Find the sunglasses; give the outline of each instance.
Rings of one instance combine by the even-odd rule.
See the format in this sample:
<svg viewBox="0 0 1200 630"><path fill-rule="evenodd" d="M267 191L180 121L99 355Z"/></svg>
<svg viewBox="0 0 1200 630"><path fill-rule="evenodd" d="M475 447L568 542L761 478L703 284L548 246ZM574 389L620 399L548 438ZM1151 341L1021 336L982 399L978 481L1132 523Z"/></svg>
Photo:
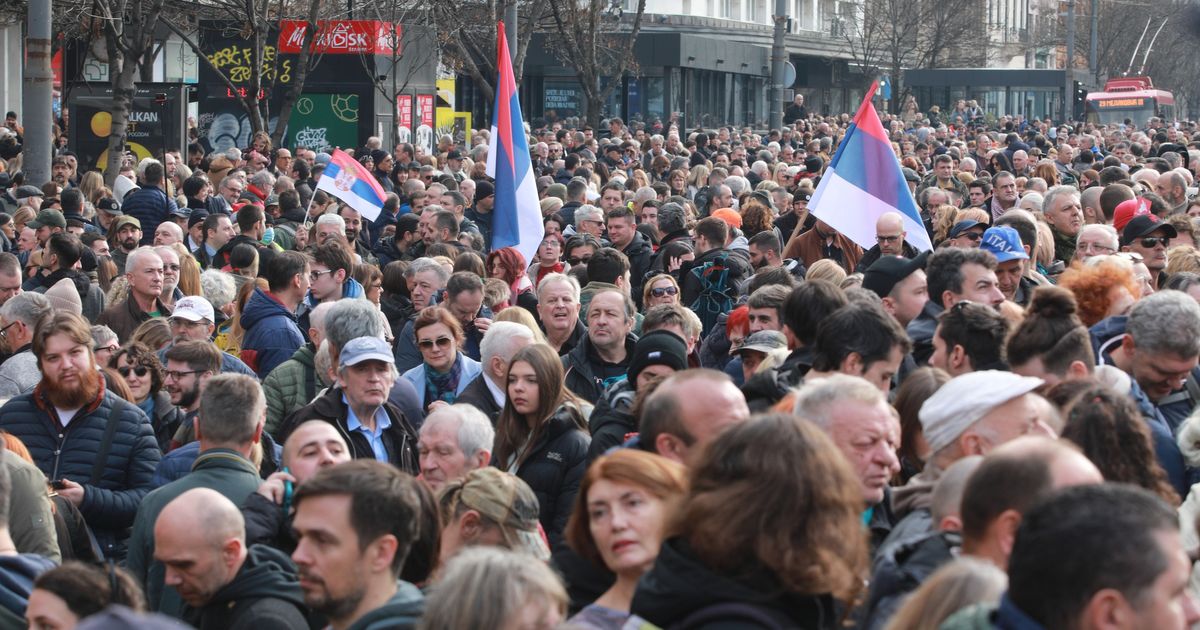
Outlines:
<svg viewBox="0 0 1200 630"><path fill-rule="evenodd" d="M425 339L418 342L419 348L423 350L430 350L436 345L442 348L447 348L451 346L454 340L452 338L443 336L433 340Z"/></svg>
<svg viewBox="0 0 1200 630"><path fill-rule="evenodd" d="M982 234L977 232L967 232L959 236L964 237L972 241L980 241L982 237Z"/></svg>
<svg viewBox="0 0 1200 630"><path fill-rule="evenodd" d="M678 289L673 286L669 286L669 287L653 288L650 293L654 298L661 298L667 296L674 296L678 294Z"/></svg>
<svg viewBox="0 0 1200 630"><path fill-rule="evenodd" d="M117 370L122 377L127 378L132 373L139 377L145 377L149 372L149 368L145 366L136 366L134 367L122 367Z"/></svg>
<svg viewBox="0 0 1200 630"><path fill-rule="evenodd" d="M1150 249L1155 247L1160 244L1165 247L1169 246L1170 241L1170 237L1161 236L1163 237L1143 237L1140 239L1140 243L1143 248Z"/></svg>
<svg viewBox="0 0 1200 630"><path fill-rule="evenodd" d="M568 263L573 266L581 264L585 264L591 259L589 258L569 257L567 260Z"/></svg>

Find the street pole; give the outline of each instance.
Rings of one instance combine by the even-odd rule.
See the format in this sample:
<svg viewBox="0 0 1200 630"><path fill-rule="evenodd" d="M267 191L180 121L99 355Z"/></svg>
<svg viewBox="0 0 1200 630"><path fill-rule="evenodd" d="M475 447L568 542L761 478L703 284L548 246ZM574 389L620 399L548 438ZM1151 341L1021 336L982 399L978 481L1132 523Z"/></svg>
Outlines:
<svg viewBox="0 0 1200 630"><path fill-rule="evenodd" d="M1089 72L1095 81L1098 81L1099 68L1098 65L1098 18L1099 0L1091 0L1090 31Z"/></svg>
<svg viewBox="0 0 1200 630"><path fill-rule="evenodd" d="M50 180L52 141L52 90L53 76L51 70L51 0L28 3L26 50L26 62L24 67L22 100L24 129L24 142L22 167L28 183L38 186Z"/></svg>
<svg viewBox="0 0 1200 630"><path fill-rule="evenodd" d="M517 52L518 20L518 13L517 0L509 0L505 7L504 16L506 36L508 43L510 54L510 61L515 64Z"/></svg>
<svg viewBox="0 0 1200 630"><path fill-rule="evenodd" d="M785 85L785 65L788 59L785 40L788 15L788 0L776 0L775 4L774 27L774 38L771 56L771 76L772 82L769 127L773 129L781 129L783 125L783 105Z"/></svg>
<svg viewBox="0 0 1200 630"><path fill-rule="evenodd" d="M1065 75L1065 80L1062 103L1064 124L1069 121L1073 112L1073 100L1074 96L1073 75L1075 48L1075 0L1068 0L1067 6L1066 31L1066 57L1064 65Z"/></svg>

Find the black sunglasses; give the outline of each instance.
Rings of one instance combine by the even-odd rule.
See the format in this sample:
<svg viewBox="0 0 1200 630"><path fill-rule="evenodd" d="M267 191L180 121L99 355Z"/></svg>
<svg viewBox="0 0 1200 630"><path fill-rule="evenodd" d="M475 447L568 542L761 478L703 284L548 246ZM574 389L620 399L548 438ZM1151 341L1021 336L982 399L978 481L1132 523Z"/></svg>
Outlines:
<svg viewBox="0 0 1200 630"><path fill-rule="evenodd" d="M1157 237L1149 236L1151 237L1143 237L1140 239L1140 243L1143 248L1151 249L1160 244L1167 248L1170 243L1170 237L1163 236Z"/></svg>
<svg viewBox="0 0 1200 630"><path fill-rule="evenodd" d="M655 288L651 289L651 297L660 298L667 296L674 296L678 294L678 289L672 285L667 287Z"/></svg>
<svg viewBox="0 0 1200 630"><path fill-rule="evenodd" d="M118 372L122 377L127 378L131 372L139 377L144 377L149 373L149 368L145 366L124 367L118 368Z"/></svg>

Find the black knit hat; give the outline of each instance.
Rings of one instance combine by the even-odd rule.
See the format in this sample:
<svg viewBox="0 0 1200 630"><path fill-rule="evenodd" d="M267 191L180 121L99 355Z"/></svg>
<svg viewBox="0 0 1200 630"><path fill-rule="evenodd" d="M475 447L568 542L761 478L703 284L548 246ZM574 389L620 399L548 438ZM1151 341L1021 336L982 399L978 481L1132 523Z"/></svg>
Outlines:
<svg viewBox="0 0 1200 630"><path fill-rule="evenodd" d="M667 330L655 330L644 335L636 343L633 354L629 362L628 375L629 381L636 390L638 376L647 367L653 365L665 365L679 371L687 369L688 365L686 343L677 335Z"/></svg>

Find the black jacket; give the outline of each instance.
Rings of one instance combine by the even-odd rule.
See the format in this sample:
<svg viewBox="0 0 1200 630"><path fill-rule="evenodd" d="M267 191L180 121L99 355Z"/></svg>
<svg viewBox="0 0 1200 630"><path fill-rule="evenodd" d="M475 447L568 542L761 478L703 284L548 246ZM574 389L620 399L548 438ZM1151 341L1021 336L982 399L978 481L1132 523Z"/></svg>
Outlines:
<svg viewBox="0 0 1200 630"><path fill-rule="evenodd" d="M307 612L295 567L287 556L274 548L258 545L249 548L246 559L233 580L219 589L205 606L198 608L184 607L183 620L200 630L289 630L308 627Z"/></svg>
<svg viewBox="0 0 1200 630"><path fill-rule="evenodd" d="M485 380L487 375L479 374L455 399L455 404L469 404L485 414L494 427L502 410L502 406L496 404L495 400Z"/></svg>
<svg viewBox="0 0 1200 630"><path fill-rule="evenodd" d="M780 366L753 375L742 387L742 392L752 412L765 411L784 397L793 388L803 382L803 377L812 366L812 350L801 347L790 354Z"/></svg>
<svg viewBox="0 0 1200 630"><path fill-rule="evenodd" d="M716 261L723 256L729 271L724 284L725 291L731 299L736 300L736 286L753 273L744 258L725 248L715 248L698 255L693 262L684 264L680 271L681 284L680 302L685 308L689 308L702 294L703 286L700 279L690 271L698 268L702 269L706 263Z"/></svg>
<svg viewBox="0 0 1200 630"><path fill-rule="evenodd" d="M881 255L880 246L877 244L866 250L856 266L855 272L864 273L869 267L880 259ZM916 257L920 252L906 241L904 241L902 250L904 258L912 259Z"/></svg>
<svg viewBox="0 0 1200 630"><path fill-rule="evenodd" d="M284 507L256 492L252 492L246 496L241 508L245 523L246 545L265 545L280 550L289 555L295 550L298 542L292 528L292 514L284 514Z"/></svg>
<svg viewBox="0 0 1200 630"><path fill-rule="evenodd" d="M591 439L588 455L589 464L610 449L624 443L626 435L637 431L637 421L631 413L636 394L632 385L627 379L614 384L603 392L589 418L589 431Z"/></svg>
<svg viewBox="0 0 1200 630"><path fill-rule="evenodd" d="M40 385L31 392L14 397L0 409L0 428L20 439L29 450L35 463L48 480L70 479L84 486L84 498L79 508L106 557L121 560L125 555L125 546L141 500L153 487L152 478L161 456L150 421L142 411L131 403L121 400L106 389L93 401L78 412L64 430ZM108 453L96 484L90 483L108 422L117 422Z"/></svg>
<svg viewBox="0 0 1200 630"><path fill-rule="evenodd" d="M632 282L631 295L635 296L635 300L640 305L643 283L646 274L649 270L653 253L653 249L650 242L639 232L635 231L633 240L622 251L628 259L630 264L630 277Z"/></svg>
<svg viewBox="0 0 1200 630"><path fill-rule="evenodd" d="M939 317L944 309L941 305L939 296L936 300L931 298L924 306L920 314L907 325L906 331L912 343L912 355L917 364L926 366L933 352L932 339L938 325Z"/></svg>
<svg viewBox="0 0 1200 630"><path fill-rule="evenodd" d="M833 598L827 594L802 594L785 591L776 578L763 567L735 577L715 573L702 563L682 539L672 538L663 543L654 565L640 580L632 602L631 612L662 628L678 628L724 630L738 630L775 627L823 630L838 627ZM724 614L717 612L716 606L738 609ZM770 622L753 622L751 615L768 618Z"/></svg>
<svg viewBox="0 0 1200 630"><path fill-rule="evenodd" d="M82 272L73 269L56 271L49 274L42 279L42 286L32 289L33 291L44 294L49 288L65 278L70 279L74 285L81 301L82 316L90 322L96 321L106 307L106 297L104 291L96 284L92 283L88 276Z"/></svg>
<svg viewBox="0 0 1200 630"><path fill-rule="evenodd" d="M335 426L349 446L353 459L374 459L374 452L367 437L358 432L350 432L347 428L348 406L343 401L341 387L331 387L314 402L294 412L285 419L279 430L279 442L284 443L292 431L305 421L317 419L326 421ZM383 406L391 421L391 426L383 432L383 439L388 455L388 462L415 476L420 471L417 450L417 433L408 419L397 407L389 402Z"/></svg>
<svg viewBox="0 0 1200 630"><path fill-rule="evenodd" d="M591 404L596 404L604 388L603 379L598 376L596 362L599 360L595 353L589 336L585 335L572 351L562 357L565 384L571 391ZM626 358L632 357L637 340L636 336L629 334L625 340Z"/></svg>
<svg viewBox="0 0 1200 630"><path fill-rule="evenodd" d="M860 626L861 630L878 630L884 628L903 603L908 594L916 590L932 573L955 557L961 544L961 536L952 532L935 532L898 545L890 549L875 561L870 582L870 590L864 610L864 616Z"/></svg>
<svg viewBox="0 0 1200 630"><path fill-rule="evenodd" d="M572 510L582 477L587 468L587 452L591 437L576 423L582 421L582 412L572 404L568 403L562 406L548 419L538 441L530 447L529 454L517 470L516 475L528 484L538 499L539 507L539 519L552 547L560 540ZM493 465L507 470L507 463L493 461Z"/></svg>

